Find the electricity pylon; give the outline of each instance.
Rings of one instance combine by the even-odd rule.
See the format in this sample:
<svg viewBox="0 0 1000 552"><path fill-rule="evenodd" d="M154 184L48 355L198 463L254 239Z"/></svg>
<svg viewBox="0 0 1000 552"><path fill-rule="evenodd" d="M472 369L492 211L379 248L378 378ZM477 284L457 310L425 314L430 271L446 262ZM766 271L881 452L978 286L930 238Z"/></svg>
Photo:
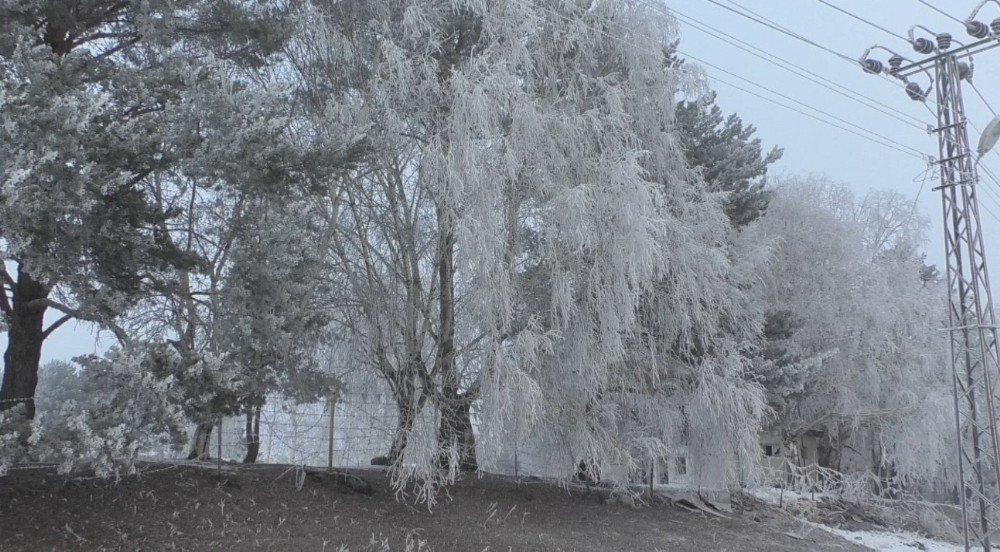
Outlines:
<svg viewBox="0 0 1000 552"><path fill-rule="evenodd" d="M958 44L948 33L935 34L920 26L911 27L908 37L915 50L927 57L918 61L910 61L897 53L877 45L867 50L859 62L867 73L885 73L902 81L910 98L924 103L933 92L936 103L937 125L929 130L938 135L940 186L936 188L941 194L947 271L950 356L953 382L964 543L966 552L977 547L990 551L1000 524L1000 449L998 445L998 406L997 385L1000 381L1000 354L976 189L978 159L985 151L973 152L968 137L968 123L962 96L962 83L973 79L972 55L999 45L1000 18L989 25L973 20L979 8L966 22L967 31L977 40L967 45ZM875 49L890 51L888 66L868 56ZM930 79L925 89L913 77ZM931 38L913 36L917 30L927 33Z"/></svg>

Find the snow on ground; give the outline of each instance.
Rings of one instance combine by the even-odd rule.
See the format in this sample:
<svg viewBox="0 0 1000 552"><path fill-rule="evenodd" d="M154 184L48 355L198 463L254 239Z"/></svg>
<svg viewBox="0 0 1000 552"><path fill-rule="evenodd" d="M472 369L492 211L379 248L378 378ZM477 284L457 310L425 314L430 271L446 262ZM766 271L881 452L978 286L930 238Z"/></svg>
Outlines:
<svg viewBox="0 0 1000 552"><path fill-rule="evenodd" d="M820 524L810 522L809 525L813 526L839 536L850 541L873 549L882 552L914 552L918 550L924 550L928 552L963 552L963 548L958 545L928 539L910 532L862 531L852 531L834 528Z"/></svg>
<svg viewBox="0 0 1000 552"><path fill-rule="evenodd" d="M825 493L802 493L791 490L768 487L747 488L746 493L767 504L775 506L779 506L789 501L808 501L821 500L823 497L832 496Z"/></svg>
<svg viewBox="0 0 1000 552"><path fill-rule="evenodd" d="M857 544L882 552L914 552L920 550L931 552L964 552L961 546L925 538L915 533L903 531L896 532L882 531L854 531L836 528L821 524L802 520L804 524L834 534ZM747 490L747 493L764 502L776 506L793 501L805 501L819 499L823 496L820 492L813 495L793 491L767 487L760 487Z"/></svg>

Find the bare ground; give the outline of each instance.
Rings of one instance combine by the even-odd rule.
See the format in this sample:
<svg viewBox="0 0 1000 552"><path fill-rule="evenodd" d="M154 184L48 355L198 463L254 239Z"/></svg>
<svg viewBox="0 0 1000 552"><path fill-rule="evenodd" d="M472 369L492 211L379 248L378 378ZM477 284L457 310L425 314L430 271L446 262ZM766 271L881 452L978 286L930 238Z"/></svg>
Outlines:
<svg viewBox="0 0 1000 552"><path fill-rule="evenodd" d="M262 466L219 473L207 467L181 466L165 469L146 465L147 474L118 481L72 480L46 470L15 471L0 480L0 550L158 550L431 551L506 551L510 550L567 551L657 550L682 552L725 551L860 551L866 549L818 530L807 530L788 514L758 503L745 503L723 517L687 510L677 505L661 504L639 508L607 503L602 493L585 490L568 491L540 481L518 481L498 476L470 477L450 488L431 511L410 501L396 499L383 473L375 471L352 472L370 483L369 491L345 484L344 478L323 473L306 473L304 480L296 481L296 473L283 466Z"/></svg>

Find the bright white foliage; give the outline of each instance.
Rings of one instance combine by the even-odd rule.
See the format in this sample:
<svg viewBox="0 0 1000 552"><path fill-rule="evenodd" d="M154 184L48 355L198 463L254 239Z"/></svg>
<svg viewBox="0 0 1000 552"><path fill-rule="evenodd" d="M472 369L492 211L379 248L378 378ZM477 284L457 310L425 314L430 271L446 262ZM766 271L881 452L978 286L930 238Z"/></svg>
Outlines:
<svg viewBox="0 0 1000 552"><path fill-rule="evenodd" d="M797 325L787 345L796 362L780 367L792 384L779 390L794 405L778 423L792 433L814 427L865 445L880 462L907 477L926 478L942 474L950 445L948 378L935 322L943 312L940 284L921 278L919 247L923 223L899 196L873 193L860 202L840 187L818 182L784 183L763 219L736 231L717 196L686 163L674 120L675 101L705 90L699 74L670 62L677 22L647 1L370 0L302 3L286 56L261 72L239 70L213 57L167 59L184 84L162 124L124 119L96 135L87 127L130 102L59 83L62 71L41 48L20 47L0 68L0 136L20 146L0 152L0 216L14 230L84 218L94 209L95 181L108 190L125 187L135 175L119 166L139 152L161 162L160 143L184 149L168 170L151 169L141 188L159 207L175 206L147 232L175 254L201 257L201 263L159 267L167 284L131 298L111 292L93 303L114 314L129 307L133 348L84 361L96 386L86 404L66 404L61 423L31 433L40 454L72 463L84 459L104 474L132 464L139 446L154 435L176 435L185 418L205 422L257 403L276 392L308 400L330 391L314 367L324 345L334 352L329 370L351 382L381 380L391 388L401 412L411 407L418 419L406 425L406 456L392 470L398 490L415 480L421 499L457 477L458 447L438 441L443 389L450 385L447 326L453 313L456 383L474 403L484 464L496 463L505 443L520 442L548 452L546 468L567 477L580 472L622 485L652 462L683 453L695 485L722 486L753 480L759 453L758 434L768 415L760 360L766 313L788 311ZM58 255L32 247L33 233L0 234L1 253L54 280L85 290L95 276L64 260L79 257L80 246L56 240ZM77 136L134 138L114 157ZM0 434L0 451L18 448L18 433ZM141 86L144 74L129 72L127 84ZM172 349L141 344L169 340ZM454 302L440 291L454 284ZM13 460L0 452L0 471Z"/></svg>
<svg viewBox="0 0 1000 552"><path fill-rule="evenodd" d="M687 70L668 67L666 52L677 36L675 20L642 3L522 2L380 0L336 9L318 42L329 66L342 68L358 80L339 82L347 109L335 113L372 124L375 146L409 159L410 201L430 197L435 210L427 223L437 235L455 235L459 338L476 346L462 351L463 386L480 386L481 438L498 439L511 431L551 433L564 474L573 473L582 461L593 475L622 482L624 475L690 438L696 463L706 466L719 459L710 479L719 485L735 481L739 462L756 458L756 434L764 408L761 390L744 378L744 351L760 329L760 316L745 293L754 263L735 241L718 198L706 194L697 176L686 169L672 121L676 95L699 87ZM425 282L433 281L433 249L424 252ZM430 480L437 468L420 462L414 476ZM345 22L353 18L364 22L361 31Z"/></svg>
<svg viewBox="0 0 1000 552"><path fill-rule="evenodd" d="M845 187L806 178L781 183L765 217L753 229L761 239L777 240L773 260L758 289L768 309L790 311L799 325L790 341L791 351L801 358L818 358L818 365L807 367L805 395L782 423L787 430L826 429L835 446L849 445L861 450L863 461L882 463L904 477L929 477L940 475L953 463L954 422L945 337L942 332L946 294L940 281L921 279L922 260L916 248L922 243L926 222L915 211L912 201L890 192L874 192L858 200Z"/></svg>
<svg viewBox="0 0 1000 552"><path fill-rule="evenodd" d="M115 349L102 358L94 356L77 359L85 368L81 373L83 394L77 399L68 399L49 412L42 413L30 422L30 432L25 432L29 424L17 419L18 409L2 412L0 419L6 429L12 427L21 430L5 432L0 438L0 473L8 462L28 459L58 464L59 474L87 468L100 477L117 476L133 473L139 452L162 447L177 447L183 442L188 421L184 414L184 392L177 383L177 373L193 378L206 370L219 372L221 363L218 359L206 359L194 364L187 363L167 349L142 348L126 352ZM24 449L20 441L26 434L30 449Z"/></svg>

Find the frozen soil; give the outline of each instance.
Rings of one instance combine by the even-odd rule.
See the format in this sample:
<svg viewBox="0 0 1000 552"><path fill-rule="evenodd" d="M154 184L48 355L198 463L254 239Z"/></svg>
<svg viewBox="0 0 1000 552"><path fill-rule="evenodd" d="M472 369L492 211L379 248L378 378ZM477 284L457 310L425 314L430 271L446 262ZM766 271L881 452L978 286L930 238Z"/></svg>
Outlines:
<svg viewBox="0 0 1000 552"><path fill-rule="evenodd" d="M318 472L301 475L282 466L263 466L241 469L228 465L221 475L209 466L146 467L146 474L115 481L69 479L48 470L13 471L0 479L0 550L237 550L352 551L419 550L506 551L510 550L571 551L654 550L683 552L724 551L859 551L867 549L796 520L786 513L756 501L741 503L724 517L694 512L672 504L635 507L607 501L604 493L590 489L562 489L541 481L520 481L498 476L468 477L442 493L433 509L394 495L383 473L375 471L349 472L365 480L371 488L350 483L354 479Z"/></svg>

